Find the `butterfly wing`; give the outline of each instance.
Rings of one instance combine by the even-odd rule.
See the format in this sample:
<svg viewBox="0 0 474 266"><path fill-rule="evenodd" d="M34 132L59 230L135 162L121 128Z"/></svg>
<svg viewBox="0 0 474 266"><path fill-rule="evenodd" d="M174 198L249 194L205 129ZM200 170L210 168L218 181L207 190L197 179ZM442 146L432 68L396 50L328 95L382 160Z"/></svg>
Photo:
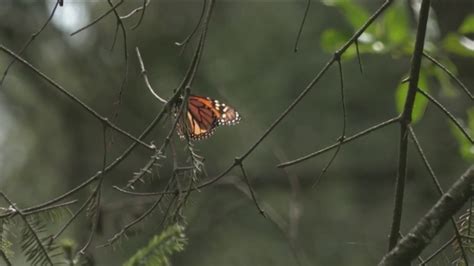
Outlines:
<svg viewBox="0 0 474 266"><path fill-rule="evenodd" d="M218 123L218 119L219 113L214 107L211 100L203 97L199 96L190 95L188 101L188 110L187 115L188 131L191 139L201 139L206 138L212 135Z"/></svg>
<svg viewBox="0 0 474 266"><path fill-rule="evenodd" d="M235 125L240 121L241 117L237 111L232 107L211 98L194 95L190 95L188 101L188 109L186 117L186 123L187 131L191 139L196 140L207 138L213 134L217 126L224 125Z"/></svg>

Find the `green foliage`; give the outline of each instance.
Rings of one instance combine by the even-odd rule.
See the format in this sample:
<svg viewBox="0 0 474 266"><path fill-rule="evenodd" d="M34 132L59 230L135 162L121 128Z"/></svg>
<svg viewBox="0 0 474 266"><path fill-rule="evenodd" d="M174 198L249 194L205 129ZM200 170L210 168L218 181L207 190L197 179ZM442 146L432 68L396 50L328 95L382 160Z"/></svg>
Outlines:
<svg viewBox="0 0 474 266"><path fill-rule="evenodd" d="M152 238L147 246L141 249L126 262L123 266L136 266L140 265L145 266L167 266L171 265L169 260L169 256L176 252L182 251L187 241L184 234L184 227L178 224L175 224L170 226L166 229L160 234L156 235Z"/></svg>
<svg viewBox="0 0 474 266"><path fill-rule="evenodd" d="M330 6L334 6L340 8L344 14L345 19L350 23L353 28L357 28L359 27L368 19L369 15L368 11L361 6L355 3L351 0L325 0L323 1L326 5Z"/></svg>
<svg viewBox="0 0 474 266"><path fill-rule="evenodd" d="M338 30L334 29L328 29L323 32L321 39L321 45L324 51L329 52L333 51L338 47L342 45L347 39L349 34L345 34Z"/></svg>
<svg viewBox="0 0 474 266"><path fill-rule="evenodd" d="M66 239L61 239L61 240L58 245L62 250L64 263L67 265L93 265L89 259L90 258L86 255L80 254L76 257L77 248L77 244L74 240L69 238L64 238Z"/></svg>
<svg viewBox="0 0 474 266"><path fill-rule="evenodd" d="M53 223L58 223L71 216L71 210L66 207L60 207L58 208L54 208L44 211L38 213L37 215L39 219Z"/></svg>
<svg viewBox="0 0 474 266"><path fill-rule="evenodd" d="M364 32L359 39L360 49L358 50L362 53L388 53L409 55L412 51L413 41L410 37L411 30L410 25L409 15L405 4L401 2L395 4L387 10L381 20L377 21ZM354 31L359 28L368 17L368 11L361 5L359 5L350 0L325 0L325 4L339 8L344 14L344 16L348 21ZM328 29L323 32L321 40L321 44L323 49L328 52L332 52L345 42L352 34L344 33L339 30L333 29ZM352 58L356 56L356 50L351 46L344 55L347 58Z"/></svg>
<svg viewBox="0 0 474 266"><path fill-rule="evenodd" d="M412 118L412 122L415 123L421 120L428 104L428 100L423 96L418 94L415 99L415 102L413 107ZM402 112L404 107L408 90L408 82L401 82L396 91L395 95L396 105L398 112ZM427 91L429 91L428 88L427 79L425 71L421 71L420 74L418 83L420 88L422 88Z"/></svg>
<svg viewBox="0 0 474 266"><path fill-rule="evenodd" d="M3 219L1 220L0 221L0 252L4 254L8 260L9 259L12 258L14 254L13 250L11 248L12 244L8 238L10 234L10 232L9 219Z"/></svg>
<svg viewBox="0 0 474 266"><path fill-rule="evenodd" d="M359 39L359 53L388 53L392 55L412 56L414 39L411 35L412 30L406 3L396 2L385 13L382 19L375 22ZM438 55L443 52L436 47L442 46L447 52L462 56L474 57L474 42L463 35L474 33L474 15L468 15L456 32L450 33L441 41L441 45L434 44L439 39L430 39L426 45L427 49ZM459 94L451 78L441 69L433 64L427 64L422 67L418 86L429 92L428 80L434 80L440 87L445 95L452 97L458 96ZM340 9L351 26L355 31L367 17L368 12L362 6L351 0L325 0L324 3L329 6L333 6ZM333 52L349 38L351 34L342 32L336 29L328 29L323 32L321 39L321 45L324 51ZM458 141L461 155L468 161L474 160L474 149L472 145L454 125L453 133ZM412 117L414 123L420 121L429 101L424 97L416 96ZM402 111L406 97L408 85L406 83L398 85L395 95L395 101L398 112ZM438 61L456 74L456 67L449 58L445 56ZM343 56L347 59L354 59L356 55L356 50L352 46ZM473 133L474 122L472 122L474 116L473 112L469 110L469 127ZM433 15L431 25L438 24Z"/></svg>
<svg viewBox="0 0 474 266"><path fill-rule="evenodd" d="M57 256L57 254L51 254L56 250L56 246L49 246L50 236L46 234L46 229L44 224L35 215L31 215L23 218L24 224L21 231L21 248L25 255L28 262L29 262L33 265L53 265L53 257Z"/></svg>
<svg viewBox="0 0 474 266"><path fill-rule="evenodd" d="M461 25L459 29L459 33L464 34L474 33L474 14L470 14L472 15L467 16Z"/></svg>
<svg viewBox="0 0 474 266"><path fill-rule="evenodd" d="M443 48L449 52L461 56L474 57L474 42L470 39L465 36L466 34L470 34L474 33L474 15L467 16L459 28L457 32L451 33L446 36L443 41Z"/></svg>
<svg viewBox="0 0 474 266"><path fill-rule="evenodd" d="M45 210L33 215L18 215L13 218L5 218L0 220L0 251L7 259L11 259L14 253L11 248L12 243L9 239L10 235L16 237L17 235L10 232L12 228L19 228L20 232L20 244L22 252L24 253L28 262L32 265L53 265L53 258L59 255L58 246L50 242L51 236L46 231L46 225L43 221L56 222L61 220L69 213L67 207L58 207Z"/></svg>
<svg viewBox="0 0 474 266"><path fill-rule="evenodd" d="M451 130L457 141L459 146L459 150L461 155L466 161L470 162L474 162L474 146L455 125L451 122ZM468 132L472 135L474 132L474 106L467 111L468 122L467 120L467 128Z"/></svg>
<svg viewBox="0 0 474 266"><path fill-rule="evenodd" d="M443 43L443 48L448 51L459 56L474 57L474 47L472 47L472 41L470 41L467 37L460 35L457 33L450 33L444 38Z"/></svg>
<svg viewBox="0 0 474 266"><path fill-rule="evenodd" d="M445 71L434 65L430 66L432 67L427 68L427 72L429 73L430 77L436 79L439 84L441 90L444 95L448 97L455 97L460 95L459 91L455 84L453 83L452 79ZM440 63L447 67L450 71L456 74L457 70L456 66L448 59L439 59Z"/></svg>
<svg viewBox="0 0 474 266"><path fill-rule="evenodd" d="M392 47L396 47L406 45L410 43L410 25L408 16L405 5L401 2L399 2L387 10L380 24L383 26L383 30L380 36L384 38L387 43Z"/></svg>
<svg viewBox="0 0 474 266"><path fill-rule="evenodd" d="M467 209L465 213L460 216L457 222L459 230L461 237L461 241L465 252L467 253L468 257L474 256L474 207L471 203L471 207ZM456 257L453 262L454 265L459 266L465 266L464 260L462 259L461 248L458 241L454 241L452 245Z"/></svg>

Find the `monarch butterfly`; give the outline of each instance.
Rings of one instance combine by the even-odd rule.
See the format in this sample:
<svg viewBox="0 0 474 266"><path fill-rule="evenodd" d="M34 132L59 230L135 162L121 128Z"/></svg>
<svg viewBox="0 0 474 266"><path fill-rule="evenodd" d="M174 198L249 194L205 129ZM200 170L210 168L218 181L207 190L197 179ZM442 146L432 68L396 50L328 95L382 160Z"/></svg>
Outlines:
<svg viewBox="0 0 474 266"><path fill-rule="evenodd" d="M189 95L188 99L187 112L186 117L182 117L184 121L179 121L177 130L178 134L182 139L186 133L192 140L201 140L207 138L212 135L217 127L223 125L235 125L239 123L241 119L240 114L232 107L220 102L217 100L206 97L194 95Z"/></svg>

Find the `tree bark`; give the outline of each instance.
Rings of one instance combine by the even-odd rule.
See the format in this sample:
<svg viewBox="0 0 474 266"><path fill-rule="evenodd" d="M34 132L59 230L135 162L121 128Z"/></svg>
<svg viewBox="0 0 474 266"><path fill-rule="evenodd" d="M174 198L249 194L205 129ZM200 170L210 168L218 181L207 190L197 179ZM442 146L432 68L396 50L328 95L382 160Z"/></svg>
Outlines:
<svg viewBox="0 0 474 266"><path fill-rule="evenodd" d="M445 224L464 204L470 197L474 196L474 166L471 166L440 199L406 236L401 239L393 249L384 256L378 266L410 265L410 262L415 259L437 234Z"/></svg>

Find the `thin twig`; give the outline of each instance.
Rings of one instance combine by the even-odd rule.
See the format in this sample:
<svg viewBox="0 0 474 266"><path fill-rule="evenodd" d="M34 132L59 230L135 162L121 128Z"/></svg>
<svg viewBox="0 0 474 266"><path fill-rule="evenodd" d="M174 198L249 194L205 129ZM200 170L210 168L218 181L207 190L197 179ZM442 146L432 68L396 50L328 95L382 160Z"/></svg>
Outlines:
<svg viewBox="0 0 474 266"><path fill-rule="evenodd" d="M145 7L141 6L137 8L136 8L131 11L126 15L119 17L122 19L127 19L131 17L136 13L142 10L143 10L143 8ZM146 6L148 6L150 2L150 0L147 0L146 2Z"/></svg>
<svg viewBox="0 0 474 266"><path fill-rule="evenodd" d="M118 23L116 23L113 38L112 44L110 50L111 51L113 51L115 47L115 45L117 41L118 33L120 26L120 24Z"/></svg>
<svg viewBox="0 0 474 266"><path fill-rule="evenodd" d="M165 113L171 109L178 99L181 93L185 88L189 88L193 80L201 58L208 24L212 11L214 0L210 0L210 6L206 15L203 32L202 32L198 47L196 48L196 52L184 77L171 99L164 105L159 113L147 127L137 140L140 140L147 136L157 123L161 120ZM24 209L28 211L32 211L46 207L56 203L76 193L98 179L103 172L99 172L92 176L82 183L74 188L50 200L34 206ZM137 146L138 142L133 142L124 152L105 168L104 174L114 168L127 157L128 157L133 149ZM0 215L0 218L2 218L7 215Z"/></svg>
<svg viewBox="0 0 474 266"><path fill-rule="evenodd" d="M162 157L168 145L172 144L172 138L179 124L183 117L183 114L187 112L187 104L190 92L189 86L184 92L183 99L180 104L179 108L174 114L175 120L171 123L172 125L164 141L158 150L156 156L151 159L155 162ZM173 168L173 179L179 170L178 168ZM127 187L133 187L133 180L128 182ZM178 191L180 188L179 181L180 180L176 179L178 186ZM177 162L174 160L174 167L177 167ZM175 154L171 156L176 160ZM194 170L194 166L192 166L191 169ZM188 146L190 145L188 138ZM144 169L149 165L146 165ZM186 135L187 138L189 137ZM171 119L172 121L172 116Z"/></svg>
<svg viewBox="0 0 474 266"><path fill-rule="evenodd" d="M301 186L299 178L297 175L291 174L288 170L284 169L285 174L287 175L290 187L290 196L288 210L288 237L294 247L298 236L298 227L302 213L302 209L303 207L301 203ZM278 160L281 162L287 161L286 155L279 146L274 149L274 153Z"/></svg>
<svg viewBox="0 0 474 266"><path fill-rule="evenodd" d="M101 115L96 111L81 100L76 96L71 93L55 81L25 60L12 51L1 45L0 46L0 50L1 50L13 57L26 66L62 93L98 120L103 123L105 123L111 128L122 135L140 144L146 148L153 151L155 147L152 145L147 144L140 140L124 130L120 128L110 121L105 117Z"/></svg>
<svg viewBox="0 0 474 266"><path fill-rule="evenodd" d="M123 76L119 90L118 98L116 102L116 109L114 112L113 119L111 120L116 121L118 118L119 112L123 94L125 87L127 83L128 75L128 52L127 37L127 33L124 25L116 9L113 9L113 12L116 18L116 22L119 27L121 28L123 37L124 60L124 72L122 76ZM109 6L113 7L111 0L107 0L109 4ZM114 38L114 44L115 42L116 35Z"/></svg>
<svg viewBox="0 0 474 266"><path fill-rule="evenodd" d="M181 53L183 53L187 45L191 40L194 35L195 35L201 24L203 20L205 13L207 4L207 0L203 0L203 3L200 16L194 28L191 32L191 33L187 35L187 36L183 41L179 42L175 42L175 45L181 47Z"/></svg>
<svg viewBox="0 0 474 266"><path fill-rule="evenodd" d="M160 121L165 112L176 100L180 92L193 80L201 55L208 23L214 2L210 0L210 5L205 20L203 32L194 57L188 70L180 85L179 85L170 101L165 104L162 111L148 127L142 135L147 135L152 128ZM327 70L334 62L332 58L321 71L292 103L272 124L256 142L245 152L241 158L244 159L253 152L253 151L283 119L302 99L320 79ZM394 0L386 0L382 6L374 12L374 13L358 31L338 50L341 54L372 24L391 4ZM38 205L28 208L30 211L53 204L75 193L97 179L98 174L92 176L81 184L60 196ZM235 162L217 176L200 184L192 189L199 189L215 183L236 166ZM134 148L137 143L133 143L123 154L115 159L106 169L106 172L113 168L126 157L127 157ZM386 121L382 127L386 124L390 124L400 119L397 117L392 120ZM174 194L176 191L165 191L160 194ZM351 141L353 139L347 138L345 142ZM332 146L327 149L332 149ZM369 129L368 132L373 131Z"/></svg>
<svg viewBox="0 0 474 266"><path fill-rule="evenodd" d="M358 38L355 42L355 44L357 56L360 72L363 75L364 74L363 69L363 67L360 54L359 47L359 45Z"/></svg>
<svg viewBox="0 0 474 266"><path fill-rule="evenodd" d="M306 21L307 15L308 15L311 3L311 0L305 0L307 1L305 11L300 25L295 43L294 48L294 52L297 52L298 50L299 41L301 37L304 26Z"/></svg>
<svg viewBox="0 0 474 266"><path fill-rule="evenodd" d="M340 149L341 151L342 144L345 138L346 128L346 120L347 120L345 103L343 73L340 55L335 54L337 55L334 56L338 57L338 66L340 78L340 89L341 97L342 119L343 120L342 127L342 131L340 136L338 139L339 144L336 150L331 158L323 169L314 183L312 187L315 188L319 183L324 175L332 164L335 159L339 153Z"/></svg>
<svg viewBox="0 0 474 266"><path fill-rule="evenodd" d="M252 153L255 149L293 109L305 96L321 78L324 74L335 61L335 57L332 57L331 59L299 95L268 128L250 148L241 156L234 160L234 163L229 166L219 174L195 187L194 189L198 189L206 187L218 181L228 173L236 166L238 160L243 160ZM386 0L382 6L374 12L374 13L359 29L336 53L343 54L358 37L367 29L384 10L390 6L393 0ZM367 129L365 132L361 132L359 136L352 136L354 137L345 139L345 143L366 134L380 127L383 127L399 120L398 116L372 128ZM153 192L154 195L167 194L172 194L177 193L174 191ZM329 150L337 146L338 144L326 148ZM187 81L183 80L182 85ZM197 55L195 57L199 58L201 56ZM213 3L211 1L211 9ZM182 88L181 84L178 88Z"/></svg>
<svg viewBox="0 0 474 266"><path fill-rule="evenodd" d="M472 101L474 98L474 97L465 84L453 73L445 66L427 53L425 50L423 53L424 56L441 69L453 79L463 90L469 97Z"/></svg>
<svg viewBox="0 0 474 266"><path fill-rule="evenodd" d="M143 178L146 174L150 174L152 173L152 169L151 168L156 164L158 160L164 158L164 157L161 150L162 149L158 150L153 154L145 165L144 167L143 167L138 171L134 173L132 178L128 181L126 187L129 188L134 189L134 187L135 183L139 181L144 182Z"/></svg>
<svg viewBox="0 0 474 266"><path fill-rule="evenodd" d="M143 0L143 4L141 8L142 11L140 15L139 19L135 25L131 27L131 30L136 30L134 29L138 28L142 21L144 17L147 5L148 0Z"/></svg>
<svg viewBox="0 0 474 266"><path fill-rule="evenodd" d="M182 217L181 212L184 205L187 201L190 195L191 195L192 189L191 189L197 179L195 175L189 178L189 183L185 193L184 194L184 196L181 196L183 193L179 192L181 193L176 194L177 198L178 198L177 203L173 217L174 221L175 219L176 221L177 217ZM182 197L182 200L179 199Z"/></svg>
<svg viewBox="0 0 474 266"><path fill-rule="evenodd" d="M379 129L399 121L399 117L394 117L396 118L389 119L383 122L362 131L352 136L345 138L343 144L347 143L359 138ZM277 165L277 167L283 168L300 162L319 155L327 152L339 146L339 141L337 143L330 145L311 154L304 157ZM228 167L219 174L209 180L205 181L196 187L195 189L200 189L209 186L214 183L218 181L223 177L229 173L237 164L234 160L234 163ZM159 195L166 194L175 194L177 191L170 191L148 192L135 192L122 189L118 187L113 188L121 192L136 196L141 196L146 197Z"/></svg>
<svg viewBox="0 0 474 266"><path fill-rule="evenodd" d="M54 209L61 208L74 204L78 202L78 200L72 200L62 203L53 205L33 211L29 211L29 212L24 211L24 213L26 216L40 213L50 211Z"/></svg>
<svg viewBox="0 0 474 266"><path fill-rule="evenodd" d="M68 221L60 228L56 234L51 237L49 244L50 247L53 243L69 226L79 215L89 204L90 202L93 198L93 194L92 192L86 201L85 201L73 215L74 216L70 217Z"/></svg>
<svg viewBox="0 0 474 266"><path fill-rule="evenodd" d="M143 177L143 175L149 172L151 167L160 159L163 158L163 154L167 147L171 142L172 136L175 132L182 114L185 113L186 105L189 94L189 90L185 90L184 96L184 100L182 101L178 111L177 111L175 115L176 119L173 122L168 134L160 147L146 164L133 178L129 180L126 186L128 188L133 188L134 184Z"/></svg>
<svg viewBox="0 0 474 266"><path fill-rule="evenodd" d="M112 186L112 188L122 193L123 193L134 196L146 196L144 197L151 196L161 195L164 193L148 192L138 192L127 190L118 186Z"/></svg>
<svg viewBox="0 0 474 266"><path fill-rule="evenodd" d="M337 58L334 55L326 64L321 70L314 78L301 92L297 97L279 116L258 139L240 158L244 159L252 153L253 151L273 130L293 109L312 89L318 82L330 67L334 62L335 64ZM340 49L334 53L342 55L369 26L382 14L384 10L390 6L393 0L386 0L382 6L374 12L372 16L360 27L346 43L342 45Z"/></svg>
<svg viewBox="0 0 474 266"><path fill-rule="evenodd" d="M434 183L439 194L442 195L444 192L439 181L434 172L424 152L412 127L410 126L408 127L411 137L415 144L415 146L422 160Z"/></svg>
<svg viewBox="0 0 474 266"><path fill-rule="evenodd" d="M120 0L117 4L113 5L111 8L101 15L88 24L71 33L70 36L73 36L82 31L94 25L99 22L109 14L112 12L123 3L124 0Z"/></svg>
<svg viewBox="0 0 474 266"><path fill-rule="evenodd" d="M24 209L25 213L26 211L30 212L38 210L54 204L76 193L86 187L93 182L97 180L102 173L102 171L100 171L90 177L82 183L74 188L64 193L63 194L43 203ZM111 163L106 167L104 173L109 172L121 163L125 159L130 155L133 150L137 147L138 143L134 142L120 155ZM148 135L158 122L160 122L166 111L171 103L168 102L151 122L149 124L144 130L138 139L142 139ZM4 215L0 215L0 219L6 216Z"/></svg>
<svg viewBox="0 0 474 266"><path fill-rule="evenodd" d="M437 189L439 195L441 196L445 193L444 192L426 156L423 150L413 129L411 126L408 126L411 137L415 144L417 150L421 158L433 181L434 182ZM464 249L462 242L461 234L458 227L454 217L451 217L451 223L453 227L457 241L460 246L463 259L466 263L467 266L467 256Z"/></svg>
<svg viewBox="0 0 474 266"><path fill-rule="evenodd" d="M40 35L50 22L52 19L54 15L61 0L58 0L54 6L49 16L45 22L40 28L37 32L33 33L30 38L24 45L18 53L21 56L24 52L35 39ZM0 81L0 88L1 88L8 73L10 69L16 61L18 59L14 58L13 58L11 62L9 63L4 72Z"/></svg>
<svg viewBox="0 0 474 266"><path fill-rule="evenodd" d="M462 133L471 143L471 144L474 143L473 139L467 131L455 117L440 103L426 91L420 88L417 88L418 93L419 92L424 96L437 107L451 120Z"/></svg>
<svg viewBox="0 0 474 266"><path fill-rule="evenodd" d="M468 219L470 223L472 223L474 206L474 197L471 197L470 200L470 206L468 212ZM467 231L468 236L472 236L472 231L474 228L471 227L473 226L468 226L468 233Z"/></svg>
<svg viewBox="0 0 474 266"><path fill-rule="evenodd" d="M140 51L138 47L135 48L137 56L137 57L139 61L141 72L142 75L146 86L155 98L156 98L162 103L166 103L166 100L160 97L155 91L151 85L148 78L146 69L145 68L144 63L142 59Z"/></svg>
<svg viewBox="0 0 474 266"><path fill-rule="evenodd" d="M99 247L104 247L112 245L114 243L125 234L132 227L139 223L151 214L156 208L160 203L164 197L164 195L160 195L155 201L151 207L149 208L137 218L132 221L126 225L117 233L111 238L107 240L107 242L103 244L98 246ZM173 179L170 179L167 184L165 188L165 191L171 184L171 180Z"/></svg>
<svg viewBox="0 0 474 266"><path fill-rule="evenodd" d="M98 178L98 183L95 189L92 193L93 197L91 197L94 202L91 203L94 204L90 206L92 212L91 217L92 223L92 227L89 233L89 237L84 245L77 253L78 257L85 255L87 250L92 242L92 241L97 229L97 227L100 221L101 203L103 181L105 176L105 170L107 162L107 137L106 139L107 133L107 128L105 124L103 126L103 150L102 171L102 175Z"/></svg>
<svg viewBox="0 0 474 266"><path fill-rule="evenodd" d="M262 200L261 204L265 211L265 216L278 230L284 237L287 241L288 245L297 265L300 266L302 265L298 253L300 253L302 249L298 249L296 245L292 241L290 237L290 233L288 229L289 225L283 217L268 204ZM222 184L227 185L231 185L240 192L242 193L251 200L253 200L252 196L250 192L242 182L237 182L237 180L230 180Z"/></svg>
<svg viewBox="0 0 474 266"><path fill-rule="evenodd" d="M454 236L444 244L432 254L424 261L425 262L419 265L421 266L426 265L428 263L433 259L440 253L450 245L456 240L456 236Z"/></svg>
<svg viewBox="0 0 474 266"><path fill-rule="evenodd" d="M248 177L245 170L244 166L240 163L239 166L241 170L244 180L247 185L250 192L251 197L254 202L255 205L260 214L265 217L266 216L264 211L260 206L256 198L255 193L251 185Z"/></svg>
<svg viewBox="0 0 474 266"><path fill-rule="evenodd" d="M309 154L293 160L279 164L277 167L282 168L294 165L302 162L322 154L335 148L342 145L350 142L366 135L377 130L385 127L399 121L399 117L394 117L383 122L375 125L366 129L346 138L342 142L339 141L331 145Z"/></svg>

